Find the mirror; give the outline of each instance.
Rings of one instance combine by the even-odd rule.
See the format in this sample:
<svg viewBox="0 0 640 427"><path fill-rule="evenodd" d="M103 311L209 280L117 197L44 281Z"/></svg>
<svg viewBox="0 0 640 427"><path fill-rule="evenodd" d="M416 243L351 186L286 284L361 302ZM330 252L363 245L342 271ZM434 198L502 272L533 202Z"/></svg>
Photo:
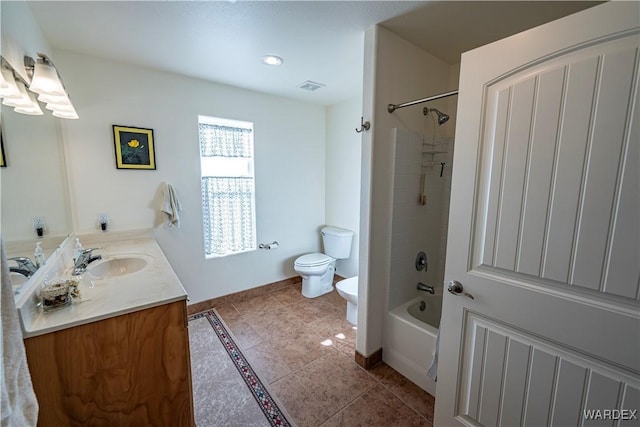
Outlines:
<svg viewBox="0 0 640 427"><path fill-rule="evenodd" d="M8 258L17 257L27 257L34 261L34 254L37 242L41 242L45 257L49 257L71 232L71 225L67 179L60 125L57 119L46 113L39 116L31 116L14 112L12 108L3 105L1 109L0 124L6 167L0 168L1 202L0 224ZM10 274L14 283L14 290L18 291L22 283L27 280L21 272L14 271ZM38 237L34 225L34 218L42 218L44 225L43 237ZM25 270L15 261L8 261L12 270Z"/></svg>

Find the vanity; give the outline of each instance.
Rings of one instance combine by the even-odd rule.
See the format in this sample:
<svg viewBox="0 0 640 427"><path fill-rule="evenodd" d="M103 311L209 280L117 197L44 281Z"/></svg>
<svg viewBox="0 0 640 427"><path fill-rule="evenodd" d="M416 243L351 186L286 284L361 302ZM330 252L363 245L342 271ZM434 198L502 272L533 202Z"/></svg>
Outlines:
<svg viewBox="0 0 640 427"><path fill-rule="evenodd" d="M108 426L143 425L194 426L194 420L186 303L187 295L150 231L93 234L78 236L85 248L96 248L93 253L103 257L89 264L77 283L80 296L67 305L53 311L43 311L39 294L42 283L57 277L73 277L73 238L68 238L48 260L41 272L31 280L16 302L22 327L29 368L40 408L38 426L104 425Z"/></svg>

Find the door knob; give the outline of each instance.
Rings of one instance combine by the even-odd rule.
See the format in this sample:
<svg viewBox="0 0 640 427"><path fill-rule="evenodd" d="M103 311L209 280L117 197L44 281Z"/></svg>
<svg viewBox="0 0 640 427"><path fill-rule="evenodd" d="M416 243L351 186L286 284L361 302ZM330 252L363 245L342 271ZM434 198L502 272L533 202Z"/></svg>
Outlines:
<svg viewBox="0 0 640 427"><path fill-rule="evenodd" d="M474 297L470 294L464 291L462 284L459 282L454 280L449 282L447 290L452 294L455 295L463 295L469 297L470 299L474 299Z"/></svg>

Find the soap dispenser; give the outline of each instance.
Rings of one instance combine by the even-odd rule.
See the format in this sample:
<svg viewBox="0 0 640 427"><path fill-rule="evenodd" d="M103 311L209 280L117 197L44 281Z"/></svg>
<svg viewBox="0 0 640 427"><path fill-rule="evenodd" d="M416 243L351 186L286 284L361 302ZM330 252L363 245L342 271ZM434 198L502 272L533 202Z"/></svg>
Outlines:
<svg viewBox="0 0 640 427"><path fill-rule="evenodd" d="M81 243L80 242L79 238L76 238L76 242L74 250L73 257L74 261L78 259L82 254L84 250L84 249Z"/></svg>
<svg viewBox="0 0 640 427"><path fill-rule="evenodd" d="M45 262L45 257L44 252L41 246L41 242L37 242L34 254L35 264L36 262L37 267L41 267Z"/></svg>

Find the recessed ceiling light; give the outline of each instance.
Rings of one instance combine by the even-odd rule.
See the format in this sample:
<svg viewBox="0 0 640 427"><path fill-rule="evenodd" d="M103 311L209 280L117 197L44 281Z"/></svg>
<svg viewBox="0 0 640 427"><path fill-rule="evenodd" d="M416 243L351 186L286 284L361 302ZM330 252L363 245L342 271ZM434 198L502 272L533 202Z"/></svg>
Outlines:
<svg viewBox="0 0 640 427"><path fill-rule="evenodd" d="M266 55L261 58L262 62L267 65L276 66L280 65L283 63L283 59L281 57L273 55Z"/></svg>

